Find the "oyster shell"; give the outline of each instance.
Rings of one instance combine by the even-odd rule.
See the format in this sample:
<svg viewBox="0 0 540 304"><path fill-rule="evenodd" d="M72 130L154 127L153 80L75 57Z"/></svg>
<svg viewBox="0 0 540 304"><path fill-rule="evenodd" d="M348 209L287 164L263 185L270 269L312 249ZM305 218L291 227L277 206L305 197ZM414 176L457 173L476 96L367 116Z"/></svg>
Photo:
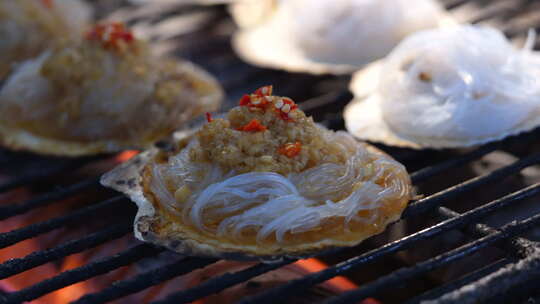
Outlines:
<svg viewBox="0 0 540 304"><path fill-rule="evenodd" d="M366 64L383 57L408 34L421 29L436 27L451 22L444 10L434 1L430 0L409 1L405 0L340 0L336 1L316 0L264 0L239 2L231 5L233 16L241 28L233 37L233 45L237 53L246 61L256 65L298 72L307 72L315 74L331 73L338 74L353 72Z"/></svg>
<svg viewBox="0 0 540 304"><path fill-rule="evenodd" d="M134 225L135 236L141 240L158 244L183 254L238 259L259 259L269 261L287 257L304 257L337 247L352 246L371 236L382 232L388 224L399 219L412 194L410 179L404 167L387 155L369 145L357 142L347 133L330 131L314 123L287 98L270 95L271 89L266 87L241 99L240 106L231 110L224 119L215 119L198 129L178 134L168 148L150 150L104 175L101 183L126 194L140 207Z"/></svg>
<svg viewBox="0 0 540 304"><path fill-rule="evenodd" d="M222 89L214 78L195 65L179 60L164 58L154 58L146 42L135 39L131 33L120 24L97 25L95 29L89 32L87 38L82 44L60 47L45 52L38 57L24 62L12 73L0 91L0 142L11 149L22 149L44 154L71 156L112 152L130 148L141 149L148 148L155 142L170 135L198 115L217 109L223 96Z"/></svg>
<svg viewBox="0 0 540 304"><path fill-rule="evenodd" d="M530 130L540 125L540 84L534 80L540 75L540 56L529 49L533 41L532 36L524 49L515 48L497 29L468 25L420 31L406 39L383 61L355 74L350 86L356 97L346 109L344 115L348 131L358 138L398 146L414 148L447 148L466 147L485 143Z"/></svg>
<svg viewBox="0 0 540 304"><path fill-rule="evenodd" d="M62 43L71 40L79 40L82 34L91 21L93 13L91 7L81 0L19 0L15 1L0 1L0 8L0 50L0 79L6 76L14 63L26 59L34 57L52 45Z"/></svg>

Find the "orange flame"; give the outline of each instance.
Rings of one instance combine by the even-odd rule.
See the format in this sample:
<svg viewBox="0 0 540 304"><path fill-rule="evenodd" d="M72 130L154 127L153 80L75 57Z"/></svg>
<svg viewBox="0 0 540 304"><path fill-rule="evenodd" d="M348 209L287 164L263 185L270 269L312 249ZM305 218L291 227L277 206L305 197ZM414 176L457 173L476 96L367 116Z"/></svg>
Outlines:
<svg viewBox="0 0 540 304"><path fill-rule="evenodd" d="M83 282L65 287L47 295L39 300L41 304L42 303L68 303L77 299L82 295L93 291L91 284L87 281L83 281ZM86 262L83 254L76 254L66 257L63 261L62 266L59 272L66 271L80 266L85 264Z"/></svg>
<svg viewBox="0 0 540 304"><path fill-rule="evenodd" d="M337 276L325 282L329 287L333 288L337 292L343 292L351 290L358 288L358 285L354 283L346 277L341 276ZM304 269L308 272L318 272L328 268L328 265L317 259L313 258L308 259L300 260L294 264ZM380 304L380 302L374 299L370 298L360 302L363 304Z"/></svg>
<svg viewBox="0 0 540 304"><path fill-rule="evenodd" d="M310 258L308 259L296 261L296 265L310 272L319 272L329 267L326 264L319 260L314 258ZM338 291L342 292L358 288L358 285L357 285L348 279L342 276L338 276L331 279L326 282L332 286L332 287L337 289Z"/></svg>
<svg viewBox="0 0 540 304"><path fill-rule="evenodd" d="M130 159L139 153L139 151L133 150L128 150L120 153L115 157L115 160L120 163L122 163Z"/></svg>

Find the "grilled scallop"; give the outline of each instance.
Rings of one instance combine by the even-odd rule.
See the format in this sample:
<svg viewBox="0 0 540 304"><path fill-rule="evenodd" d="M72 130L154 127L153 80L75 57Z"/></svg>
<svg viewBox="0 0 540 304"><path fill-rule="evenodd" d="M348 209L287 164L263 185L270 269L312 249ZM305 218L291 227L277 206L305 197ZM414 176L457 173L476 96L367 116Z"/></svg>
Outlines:
<svg viewBox="0 0 540 304"><path fill-rule="evenodd" d="M254 259L270 260L288 256L305 256L335 247L355 245L367 238L383 231L388 224L399 219L411 196L411 183L405 168L387 155L370 146L356 141L347 133L330 131L316 124L300 110L291 99L271 95L272 87L263 87L253 94L244 96L239 105L228 112L224 118L212 119L198 130L183 133L165 150L151 150L105 175L101 183L125 193L138 204L139 211L135 221L135 236L142 240L162 245L184 254L241 259Z"/></svg>
<svg viewBox="0 0 540 304"><path fill-rule="evenodd" d="M375 69L357 72L350 87L357 97L346 109L345 114L347 129L358 138L392 145L415 148L451 148L472 146L496 140L540 126L540 85L537 80L540 75L540 58L537 53L530 50L533 40L523 49L516 48L496 29L466 25L456 27L423 31L415 34L405 40Z"/></svg>
<svg viewBox="0 0 540 304"><path fill-rule="evenodd" d="M246 0L232 4L231 10L235 19L241 28L234 38L234 47L238 54L247 61L256 65L298 72L323 73L348 73L357 70L364 65L383 57L408 34L421 29L436 27L448 23L449 19L443 9L434 0L419 0L415 1L401 0L338 0L334 1L320 0L270 0L252 1Z"/></svg>
<svg viewBox="0 0 540 304"><path fill-rule="evenodd" d="M81 0L5 0L0 2L0 79L4 77L16 62L36 56L53 44L59 44L71 40L78 40L91 21L92 11L90 7Z"/></svg>
<svg viewBox="0 0 540 304"><path fill-rule="evenodd" d="M147 148L160 139L169 135L193 118L205 112L217 109L222 97L222 90L215 80L204 71L190 63L176 60L156 58L151 55L147 44L137 39L122 24L114 23L97 26L87 33L85 41L81 44L49 50L37 57L24 62L10 75L0 93L0 140L7 147L32 151L37 153L72 156L119 151L128 148Z"/></svg>

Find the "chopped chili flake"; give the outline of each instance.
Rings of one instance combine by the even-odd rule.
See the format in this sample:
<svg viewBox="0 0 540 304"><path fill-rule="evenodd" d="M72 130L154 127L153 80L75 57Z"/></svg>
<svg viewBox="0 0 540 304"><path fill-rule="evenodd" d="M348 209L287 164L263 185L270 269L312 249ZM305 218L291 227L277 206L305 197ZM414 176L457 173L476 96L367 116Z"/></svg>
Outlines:
<svg viewBox="0 0 540 304"><path fill-rule="evenodd" d="M275 109L282 119L286 121L295 121L290 117L289 113L299 108L298 107L291 99L287 98L282 98L275 103Z"/></svg>
<svg viewBox="0 0 540 304"><path fill-rule="evenodd" d="M294 101L288 98L283 98L283 101L285 105L289 105L291 111L296 109L298 108Z"/></svg>
<svg viewBox="0 0 540 304"><path fill-rule="evenodd" d="M41 0L42 4L48 8L52 8L54 4L54 2L53 2L54 0Z"/></svg>
<svg viewBox="0 0 540 304"><path fill-rule="evenodd" d="M251 101L251 97L247 94L243 96L240 100L239 105L241 106L245 106L250 105Z"/></svg>
<svg viewBox="0 0 540 304"><path fill-rule="evenodd" d="M288 143L279 148L278 153L286 156L290 158L292 158L296 156L300 153L302 146L301 142L298 142L298 141L294 143Z"/></svg>
<svg viewBox="0 0 540 304"><path fill-rule="evenodd" d="M266 99L256 95L244 95L240 100L239 105L242 106L248 106L251 110L255 110L259 108L264 110L269 102Z"/></svg>
<svg viewBox="0 0 540 304"><path fill-rule="evenodd" d="M268 104L268 101L264 98L253 98L251 102L251 106L254 107L263 109L267 109L266 108Z"/></svg>
<svg viewBox="0 0 540 304"><path fill-rule="evenodd" d="M209 123L213 121L213 118L211 113L207 112L206 115L207 122Z"/></svg>
<svg viewBox="0 0 540 304"><path fill-rule="evenodd" d="M270 84L270 86L265 86L256 90L253 94L249 95L245 95L240 99L239 104L241 106L246 106L252 111L266 111L269 105L273 105L272 109L273 109L280 118L286 121L294 121L289 114L291 112L299 108L290 98L280 98L272 97L273 88Z"/></svg>
<svg viewBox="0 0 540 304"><path fill-rule="evenodd" d="M292 121L294 120L290 117L289 117L288 113L286 113L280 112L279 114L281 119L285 121Z"/></svg>
<svg viewBox="0 0 540 304"><path fill-rule="evenodd" d="M259 120L255 119L254 119L249 122L249 123L242 127L238 128L239 131L250 132L261 132L267 130L267 127L261 124Z"/></svg>
<svg viewBox="0 0 540 304"><path fill-rule="evenodd" d="M271 85L267 85L269 86L264 86L258 89L254 92L254 95L262 97L265 96L271 96L273 91L273 86Z"/></svg>
<svg viewBox="0 0 540 304"><path fill-rule="evenodd" d="M115 22L116 23L105 24L101 24L97 25L92 29L86 33L86 39L91 40L95 40L101 42L104 48L108 49L112 49L119 50L123 44L128 44L134 41L134 37L133 33L126 28L124 24Z"/></svg>

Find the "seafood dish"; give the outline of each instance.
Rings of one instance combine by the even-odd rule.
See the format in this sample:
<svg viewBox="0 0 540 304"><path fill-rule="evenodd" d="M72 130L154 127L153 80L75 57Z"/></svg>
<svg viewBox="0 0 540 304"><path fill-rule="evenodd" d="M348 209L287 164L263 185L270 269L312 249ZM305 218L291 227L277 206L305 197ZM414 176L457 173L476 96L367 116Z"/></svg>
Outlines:
<svg viewBox="0 0 540 304"><path fill-rule="evenodd" d="M318 0L262 0L260 1L238 1L230 5L232 14L240 28L233 38L233 46L240 57L252 64L265 67L317 74L343 74L353 72L367 64L383 57L408 34L423 29L441 26L452 22L445 10L434 0L418 0L414 1L402 0L338 0L334 1Z"/></svg>
<svg viewBox="0 0 540 304"><path fill-rule="evenodd" d="M217 81L205 71L191 63L171 58L155 58L148 43L135 37L133 33L121 23L97 24L86 33L82 42L49 49L37 56L20 63L9 76L0 90L0 141L2 145L15 150L26 150L42 154L73 156L115 152L126 149L146 149L161 139L169 136L195 117L218 108L224 93Z"/></svg>
<svg viewBox="0 0 540 304"><path fill-rule="evenodd" d="M347 107L344 114L347 130L357 138L397 146L413 148L453 148L473 146L497 140L536 128L540 125L540 85L537 80L540 76L540 57L532 48L534 35L531 34L524 48L519 48L511 44L498 29L468 25L427 30L411 35L398 46L377 66L355 73L350 87L356 98Z"/></svg>
<svg viewBox="0 0 540 304"><path fill-rule="evenodd" d="M412 195L411 181L404 166L372 146L357 141L344 131L333 132L315 123L290 98L273 95L272 86L266 86L240 99L239 105L221 117L207 116L208 122L199 128L177 133L175 139L163 147L150 149L101 177L102 184L127 194L139 207L134 226L135 236L141 240L165 246L182 254L240 259L276 260L287 256L301 257L338 247L355 245L369 237L382 232L388 224L399 219Z"/></svg>

